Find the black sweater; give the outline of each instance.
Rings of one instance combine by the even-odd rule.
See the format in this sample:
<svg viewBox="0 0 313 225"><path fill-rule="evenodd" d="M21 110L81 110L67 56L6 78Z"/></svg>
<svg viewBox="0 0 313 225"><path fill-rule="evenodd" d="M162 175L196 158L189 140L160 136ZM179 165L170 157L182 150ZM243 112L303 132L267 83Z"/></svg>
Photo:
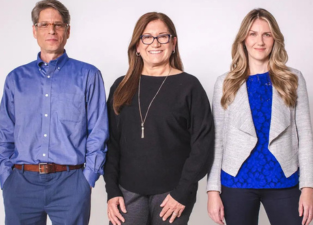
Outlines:
<svg viewBox="0 0 313 225"><path fill-rule="evenodd" d="M197 191L197 183L208 171L212 164L214 151L214 125L209 102L205 91L196 77L183 72L176 75L169 76L151 106L144 127L144 138L141 138L141 123L138 105L138 93L134 94L131 104L123 107L119 115L115 115L113 108L113 94L123 77L118 78L111 88L108 103L109 110L110 136L108 147L107 161L105 167L105 179L108 199L122 195L119 185L132 192L144 195L150 195L164 193L170 191L171 196L181 204L186 205L193 193ZM149 104L165 77L147 76L141 75L141 106L143 119Z"/></svg>

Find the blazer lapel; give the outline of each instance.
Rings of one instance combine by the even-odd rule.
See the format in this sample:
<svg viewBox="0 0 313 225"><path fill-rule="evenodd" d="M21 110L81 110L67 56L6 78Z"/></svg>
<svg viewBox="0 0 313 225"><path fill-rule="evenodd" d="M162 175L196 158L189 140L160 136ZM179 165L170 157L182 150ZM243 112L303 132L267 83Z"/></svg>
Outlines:
<svg viewBox="0 0 313 225"><path fill-rule="evenodd" d="M283 100L279 95L279 94L275 88L273 87L272 108L271 122L270 127L269 144L283 132L290 124L290 107L286 106Z"/></svg>
<svg viewBox="0 0 313 225"><path fill-rule="evenodd" d="M235 114L233 118L235 119L234 124L242 131L254 137L257 137L251 112L248 95L247 90L246 83L243 83L237 93L234 102L230 105L232 106L232 110Z"/></svg>

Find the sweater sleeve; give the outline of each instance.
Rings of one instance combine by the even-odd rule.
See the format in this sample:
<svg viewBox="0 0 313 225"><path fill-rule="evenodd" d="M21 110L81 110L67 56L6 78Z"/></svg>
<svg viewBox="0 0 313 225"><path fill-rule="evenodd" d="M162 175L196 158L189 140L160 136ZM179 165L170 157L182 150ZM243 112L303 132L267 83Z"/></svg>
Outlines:
<svg viewBox="0 0 313 225"><path fill-rule="evenodd" d="M199 81L197 79L196 82L192 87L188 101L190 116L190 123L189 130L191 137L191 151L184 165L179 182L175 189L170 194L174 199L184 205L188 203L189 198L196 190L198 181L206 175L212 164L214 153L214 125L209 101L205 91Z"/></svg>
<svg viewBox="0 0 313 225"><path fill-rule="evenodd" d="M107 104L108 105L109 127L110 137L108 142L108 146L107 161L106 159L104 178L106 185L107 196L108 196L107 200L119 196L123 196L121 191L119 187L119 172L120 150L119 141L120 133L118 127L118 120L119 116L114 113L113 106L113 96L116 89L121 79L118 79L111 87L109 96Z"/></svg>

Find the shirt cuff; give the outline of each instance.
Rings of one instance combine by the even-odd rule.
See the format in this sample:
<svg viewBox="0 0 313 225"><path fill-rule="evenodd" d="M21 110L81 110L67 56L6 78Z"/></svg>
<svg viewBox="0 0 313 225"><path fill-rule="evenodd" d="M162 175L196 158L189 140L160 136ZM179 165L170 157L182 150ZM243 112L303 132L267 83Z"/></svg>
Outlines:
<svg viewBox="0 0 313 225"><path fill-rule="evenodd" d="M86 179L91 187L95 187L95 183L98 179L100 175L101 174L95 173L92 171L86 168L85 168L83 172L84 175Z"/></svg>

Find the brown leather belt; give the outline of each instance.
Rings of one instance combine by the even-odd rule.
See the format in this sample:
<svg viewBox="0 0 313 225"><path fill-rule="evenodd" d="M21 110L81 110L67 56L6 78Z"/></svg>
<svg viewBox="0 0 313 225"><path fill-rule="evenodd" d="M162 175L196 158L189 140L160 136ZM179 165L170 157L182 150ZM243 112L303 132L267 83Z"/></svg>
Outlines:
<svg viewBox="0 0 313 225"><path fill-rule="evenodd" d="M65 171L69 170L67 169L68 167L70 171L71 170L73 170L83 168L84 165L83 164L77 165L62 165L50 163L42 163L38 164L24 164L24 168L23 167L23 165L17 164L14 165L14 168L21 170L23 169L26 171L38 172L41 174L45 174L59 172Z"/></svg>

